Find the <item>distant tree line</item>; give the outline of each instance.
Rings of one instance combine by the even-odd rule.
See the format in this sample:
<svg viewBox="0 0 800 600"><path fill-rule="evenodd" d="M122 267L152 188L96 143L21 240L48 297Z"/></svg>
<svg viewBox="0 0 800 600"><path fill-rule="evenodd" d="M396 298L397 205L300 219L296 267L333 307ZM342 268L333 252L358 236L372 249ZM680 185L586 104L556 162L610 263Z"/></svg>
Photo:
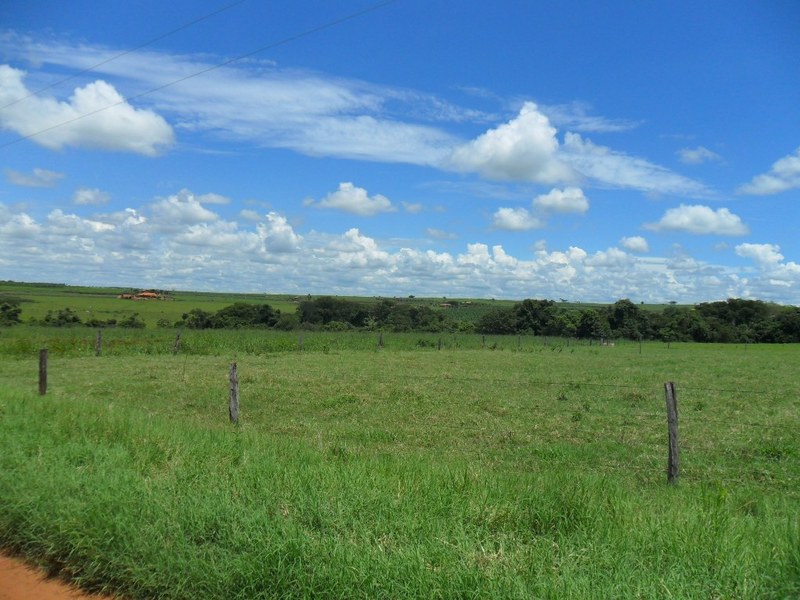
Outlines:
<svg viewBox="0 0 800 600"><path fill-rule="evenodd" d="M800 342L800 307L781 306L756 300L730 299L726 301L703 303L690 307L669 306L660 311L650 311L642 309L628 299L622 299L607 307L584 309L564 309L551 300L525 300L509 308L496 309L480 317L475 324L475 330L480 333L549 335L595 339L601 338L645 340L711 342L746 342L785 343Z"/></svg>
<svg viewBox="0 0 800 600"><path fill-rule="evenodd" d="M358 301L325 296L300 301L294 313L283 313L267 304L236 303L213 312L196 308L184 314L176 324L161 319L157 326L203 329L265 328L284 330L300 329L338 331L355 329L400 332L470 332L489 334L554 336L598 339L663 340L661 341L800 343L800 307L783 306L756 300L731 299L688 306L671 305L659 310L648 310L627 299L620 299L611 305L586 308L563 306L551 300L526 299L512 306L493 308L468 319L454 317L458 303L451 301L436 308L422 302L382 299L371 301ZM59 327L68 326L143 328L146 324L136 312L121 319L101 320L94 318L83 321L70 307L56 311L49 311L44 318L29 321L33 324ZM13 297L0 297L0 327L21 323L19 300Z"/></svg>

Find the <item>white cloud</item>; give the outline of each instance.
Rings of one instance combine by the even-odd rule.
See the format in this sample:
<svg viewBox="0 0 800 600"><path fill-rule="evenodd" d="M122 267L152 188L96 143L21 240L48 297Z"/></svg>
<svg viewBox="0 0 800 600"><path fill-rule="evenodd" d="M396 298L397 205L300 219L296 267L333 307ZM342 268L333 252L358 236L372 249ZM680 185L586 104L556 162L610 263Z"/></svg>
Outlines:
<svg viewBox="0 0 800 600"><path fill-rule="evenodd" d="M78 188L73 195L73 203L77 205L91 205L100 206L108 203L110 198L109 194L96 188Z"/></svg>
<svg viewBox="0 0 800 600"><path fill-rule="evenodd" d="M335 209L362 216L373 216L381 213L392 212L396 210L388 198L379 194L370 197L366 190L355 186L349 182L344 182L339 184L338 190L329 194L318 202L308 201L307 205L323 208Z"/></svg>
<svg viewBox="0 0 800 600"><path fill-rule="evenodd" d="M582 102L573 102L568 104L552 105L540 107L554 125L574 131L581 132L609 133L626 131L637 128L642 122L625 119L611 119L604 117L590 114L592 106Z"/></svg>
<svg viewBox="0 0 800 600"><path fill-rule="evenodd" d="M735 251L738 256L754 260L758 268L758 272L753 276L748 277L747 281L749 296L765 299L769 299L776 296L776 289L791 290L797 290L800 285L800 264L793 261L784 262L784 257L778 245L745 243L736 246ZM792 304L796 304L796 295L791 300Z"/></svg>
<svg viewBox="0 0 800 600"><path fill-rule="evenodd" d="M424 208L421 203L413 203L402 201L401 204L406 212L410 214L418 214L422 212Z"/></svg>
<svg viewBox="0 0 800 600"><path fill-rule="evenodd" d="M563 147L563 157L576 171L599 184L615 188L623 188L634 189L646 192L679 195L694 197L706 197L712 195L711 191L702 184L641 158L630 156L603 146L597 145L575 133L567 132Z"/></svg>
<svg viewBox="0 0 800 600"><path fill-rule="evenodd" d="M134 108L107 82L100 80L76 89L67 101L60 101L51 97L31 96L0 111L0 127L13 131L49 149L60 149L66 146L74 146L107 150L133 152L152 157L173 143L173 132L166 120L152 111ZM7 65L0 65L0 104L7 105L30 94L23 82L24 73Z"/></svg>
<svg viewBox="0 0 800 600"><path fill-rule="evenodd" d="M296 234L286 218L275 212L271 212L266 215L266 222L260 223L257 227L258 236L262 241L264 250L270 252L282 253L293 252L300 248L302 241L302 236Z"/></svg>
<svg viewBox="0 0 800 600"><path fill-rule="evenodd" d="M209 193L205 194L196 196L196 200L202 204L207 204L226 205L231 202L230 198L224 196L219 194L213 193Z"/></svg>
<svg viewBox="0 0 800 600"><path fill-rule="evenodd" d="M514 231L525 231L544 227L544 222L525 208L500 208L493 214L493 226L498 229Z"/></svg>
<svg viewBox="0 0 800 600"><path fill-rule="evenodd" d="M34 168L31 174L22 173L12 169L5 169L6 180L11 184L26 187L50 188L55 186L58 180L63 178L65 174L39 168Z"/></svg>
<svg viewBox="0 0 800 600"><path fill-rule="evenodd" d="M216 69L147 95L152 108L170 117L177 129L260 146L286 148L308 155L415 164L478 174L487 179L571 186L584 178L596 185L702 198L713 194L703 185L645 160L584 141L577 133L566 131L563 145L558 143L556 127L546 115L548 110L559 123L576 131L614 132L637 126L637 122L593 116L585 105L577 103L545 109L526 101L517 116L467 142L445 129L444 124L465 122L484 123L490 116L417 91L393 88L311 72L276 68L274 64L254 61ZM152 51L135 51L100 66L96 72L119 81L135 95L214 66L207 58L171 55ZM112 49L54 41L40 43L21 35L0 35L0 50L33 64L48 64L80 71L118 53ZM86 143L120 144L123 139L134 141L137 137L93 136L86 132ZM95 95L111 94L112 90L94 90ZM27 106L27 99L12 108Z"/></svg>
<svg viewBox="0 0 800 600"><path fill-rule="evenodd" d="M680 161L685 164L697 165L702 163L715 161L718 162L722 160L722 157L718 154L702 146L699 146L695 148L683 148L677 151L678 156Z"/></svg>
<svg viewBox="0 0 800 600"><path fill-rule="evenodd" d="M188 190L184 189L176 194L162 199L151 205L151 212L159 224L165 228L173 228L205 222L211 222L218 219L218 215L202 206L196 196Z"/></svg>
<svg viewBox="0 0 800 600"><path fill-rule="evenodd" d="M9 239L27 237L34 238L41 230L40 225L26 213L21 213L10 216L6 222L0 225L0 234Z"/></svg>
<svg viewBox="0 0 800 600"><path fill-rule="evenodd" d="M739 187L737 192L742 194L755 195L772 195L793 189L800 188L800 147L794 153L780 159L773 164L769 172L755 177L750 182Z"/></svg>
<svg viewBox="0 0 800 600"><path fill-rule="evenodd" d="M622 237L619 244L624 248L632 252L643 253L649 252L649 246L647 240L641 236L633 236L629 237Z"/></svg>
<svg viewBox="0 0 800 600"><path fill-rule="evenodd" d="M384 242L354 228L337 235L314 232L302 236L293 230L284 216L272 211L255 223L228 221L219 216L198 223L178 222L173 230L162 227L165 213L153 212L153 205L85 218L55 210L39 223L28 214L0 205L0 261L6 278L21 280L38 279L95 285L114 283L179 289L253 291L268 289L290 293L317 293L371 295L424 294L453 297L529 297L568 298L578 301L610 302L623 297L650 302L693 302L732 297L752 297L789 302L800 285L800 264L786 261L775 244L740 244L737 255L756 264L739 270L702 262L683 253L673 258L640 257L617 248L591 252L577 246L551 250L539 242L530 254L515 255L500 245L472 241L453 253L396 246L396 240Z"/></svg>
<svg viewBox="0 0 800 600"><path fill-rule="evenodd" d="M741 257L750 258L761 264L778 264L785 258L780 252L780 246L773 244L761 244L745 243L735 246L735 253Z"/></svg>
<svg viewBox="0 0 800 600"><path fill-rule="evenodd" d="M726 208L714 210L706 206L698 205L681 205L679 207L667 210L659 222L646 224L646 228L655 231L681 231L694 234L724 235L731 236L745 235L750 232L748 228L738 216L732 213Z"/></svg>
<svg viewBox="0 0 800 600"><path fill-rule="evenodd" d="M576 187L568 187L562 190L553 189L547 194L541 195L534 199L533 204L535 208L548 213L585 213L589 207L589 203L582 190Z"/></svg>
<svg viewBox="0 0 800 600"><path fill-rule="evenodd" d="M457 171L468 172L473 171L491 179L518 181L529 181L547 184L560 183L574 179L574 174L568 165L561 161L557 153L559 145L556 136L556 130L539 110L536 104L527 101L516 117L508 122L486 132L474 140L455 148L449 160L449 165Z"/></svg>
<svg viewBox="0 0 800 600"><path fill-rule="evenodd" d="M453 240L458 239L458 235L452 232L447 232L439 229L433 228L425 228L425 234L430 238L438 240Z"/></svg>

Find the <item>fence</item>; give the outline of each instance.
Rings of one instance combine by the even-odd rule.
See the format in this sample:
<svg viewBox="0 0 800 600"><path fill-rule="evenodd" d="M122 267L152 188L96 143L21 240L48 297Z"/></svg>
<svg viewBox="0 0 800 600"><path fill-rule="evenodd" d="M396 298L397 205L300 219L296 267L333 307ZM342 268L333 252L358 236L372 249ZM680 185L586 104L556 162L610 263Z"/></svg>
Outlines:
<svg viewBox="0 0 800 600"><path fill-rule="evenodd" d="M551 380L529 377L470 376L466 374L429 375L412 369L401 376L388 374L382 379L350 370L319 378L316 395L323 396L317 404L309 399L307 409L298 408L297 395L290 393L284 410L273 406L272 420L258 424L266 432L277 435L305 435L326 440L334 447L376 442L378 446L424 448L451 445L466 455L480 453L482 459L511 463L518 461L522 468L535 468L537 463L552 461L568 466L572 463L601 472L637 470L647 479L666 472L670 484L682 476L697 481L707 477L732 479L754 477L782 478L787 482L797 482L792 463L798 446L790 441L792 422L743 420L740 408L757 397L769 398L772 392L766 389L710 388L653 381L645 386L566 379ZM278 392L260 380L271 374L248 375L248 360L230 364L228 372L228 419L233 423L248 422L248 411L257 405L282 402ZM434 414L422 405L446 394L459 398L454 407L471 407L458 414ZM327 426L308 418L310 425L296 426L294 410L326 415ZM401 418L385 412L385 423L366 414L377 405L396 405ZM47 350L40 351L40 394L47 393ZM735 444L742 431L757 432L752 450ZM725 448L712 447L705 438L713 428ZM743 466L741 460L727 460L725 454L745 454L751 464ZM416 417L406 406L420 405L418 424L405 422ZM681 445L678 436L678 396L681 400ZM240 391L240 366L245 370L244 389ZM727 414L719 409L726 396L730 409ZM732 395L738 402L730 405Z"/></svg>

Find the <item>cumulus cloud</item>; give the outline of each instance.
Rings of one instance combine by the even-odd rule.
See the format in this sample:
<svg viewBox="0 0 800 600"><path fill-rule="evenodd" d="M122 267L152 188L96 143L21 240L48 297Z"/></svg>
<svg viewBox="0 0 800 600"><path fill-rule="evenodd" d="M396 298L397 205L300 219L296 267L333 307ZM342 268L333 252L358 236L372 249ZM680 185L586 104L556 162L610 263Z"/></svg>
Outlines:
<svg viewBox="0 0 800 600"><path fill-rule="evenodd" d="M544 227L544 222L530 211L524 208L500 208L493 214L493 226L498 229L514 231L525 231Z"/></svg>
<svg viewBox="0 0 800 600"><path fill-rule="evenodd" d="M589 209L589 203L582 190L576 187L568 187L563 190L556 188L545 194L540 195L532 200L532 210L524 208L500 208L493 214L493 227L499 229L513 231L526 231L545 227L549 216L556 213L566 214L571 213L583 214Z"/></svg>
<svg viewBox="0 0 800 600"><path fill-rule="evenodd" d="M775 288L783 288L787 290L796 290L800 284L800 264L793 261L785 261L778 245L772 244L763 244L746 243L735 246L735 251L738 256L751 259L756 263L758 270L756 275L748 278L747 283L752 296L759 297L773 297Z"/></svg>
<svg viewBox="0 0 800 600"><path fill-rule="evenodd" d="M258 224L257 229L258 235L263 245L265 251L280 253L284 253L293 252L299 249L303 238L295 232L285 217L275 212L269 212L266 216L266 222Z"/></svg>
<svg viewBox="0 0 800 600"><path fill-rule="evenodd" d="M20 213L9 216L4 224L0 224L0 234L9 239L18 238L32 238L41 231L40 225L26 213Z"/></svg>
<svg viewBox="0 0 800 600"><path fill-rule="evenodd" d="M173 213L156 210L157 203L87 218L55 209L38 222L26 213L0 205L0 263L7 278L26 280L32 277L73 283L109 285L109 272L120 282L138 282L143 286L189 289L232 289L244 291L274 290L289 293L322 293L372 295L421 294L472 297L529 297L534 289L538 297L566 297L579 301L609 302L625 296L654 303L672 299L689 302L728 297L754 297L785 301L800 284L800 264L785 261L777 246L766 244L740 244L736 255L755 262L755 266L733 272L730 266L712 265L683 254L674 258L640 257L617 248L591 252L577 246L550 250L541 242L528 253L516 255L501 245L472 241L453 253L396 246L396 241L381 241L354 227L340 234L312 232L302 236L294 230L285 217L273 211L255 221L232 222L217 215L205 221L172 223ZM184 190L179 195L185 200L193 194ZM235 280L225 274L235 272Z"/></svg>
<svg viewBox="0 0 800 600"><path fill-rule="evenodd" d="M74 192L72 200L75 205L89 205L100 206L108 203L110 198L109 194L96 188L79 188Z"/></svg>
<svg viewBox="0 0 800 600"><path fill-rule="evenodd" d="M218 219L218 215L212 211L203 207L197 197L188 190L184 189L176 194L162 199L151 205L151 211L164 228L173 228L185 225L192 225L204 222L212 222Z"/></svg>
<svg viewBox="0 0 800 600"><path fill-rule="evenodd" d="M64 102L51 97L30 96L21 102L11 103L30 94L23 81L24 72L5 65L0 65L0 105L12 104L0 112L0 128L13 131L49 149L60 149L67 146L73 146L106 150L132 152L152 157L173 143L173 130L164 118L150 110L138 109L129 104L112 85L100 80L75 89L71 97Z"/></svg>
<svg viewBox="0 0 800 600"><path fill-rule="evenodd" d="M389 199L380 194L369 196L366 189L354 186L351 182L344 182L339 184L338 190L330 193L322 199L316 202L312 200L306 202L307 205L319 208L334 209L362 216L373 216L381 213L392 212L396 210Z"/></svg>
<svg viewBox="0 0 800 600"><path fill-rule="evenodd" d="M547 117L539 111L537 105L531 102L526 102L516 117L508 122L486 132L474 140L460 146L454 150L448 162L456 170L464 172L476 172L491 179L518 181L529 181L547 184L560 183L574 179L574 173L558 156L559 143L556 137L556 130L550 123Z"/></svg>
<svg viewBox="0 0 800 600"><path fill-rule="evenodd" d="M585 213L589 207L589 203L582 190L576 187L568 187L562 190L558 189L553 189L547 194L541 195L534 199L533 204L535 208L548 213Z"/></svg>
<svg viewBox="0 0 800 600"><path fill-rule="evenodd" d="M649 246L647 240L641 236L633 236L629 237L622 237L619 244L624 248L632 252L643 253L649 252Z"/></svg>
<svg viewBox="0 0 800 600"><path fill-rule="evenodd" d="M761 264L778 264L785 258L780 252L780 246L773 244L763 244L745 243L735 246L735 253L741 257L750 258Z"/></svg>
<svg viewBox="0 0 800 600"><path fill-rule="evenodd" d="M678 156L680 161L685 164L696 165L708 162L718 162L722 160L722 157L718 154L702 146L699 146L695 148L683 148L677 151Z"/></svg>
<svg viewBox="0 0 800 600"><path fill-rule="evenodd" d="M5 169L6 180L11 184L26 187L50 188L55 186L58 181L64 177L63 173L56 172L39 168L34 168L31 174L27 174L11 169Z"/></svg>
<svg viewBox="0 0 800 600"><path fill-rule="evenodd" d="M780 159L774 163L768 173L757 175L750 182L739 187L737 192L741 194L756 195L772 195L793 189L800 188L800 147L794 153Z"/></svg>
<svg viewBox="0 0 800 600"><path fill-rule="evenodd" d="M732 236L745 235L749 233L749 229L738 216L732 213L726 208L715 210L703 205L681 205L679 207L667 210L659 222L646 224L646 228L655 231L680 231L695 234L721 235Z"/></svg>

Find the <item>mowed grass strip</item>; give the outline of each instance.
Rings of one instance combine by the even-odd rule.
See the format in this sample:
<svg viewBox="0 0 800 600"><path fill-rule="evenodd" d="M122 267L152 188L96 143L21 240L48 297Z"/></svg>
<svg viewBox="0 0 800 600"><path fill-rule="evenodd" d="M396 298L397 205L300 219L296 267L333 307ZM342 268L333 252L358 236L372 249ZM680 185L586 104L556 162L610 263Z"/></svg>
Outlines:
<svg viewBox="0 0 800 600"><path fill-rule="evenodd" d="M0 377L0 544L70 576L90 589L119 592L131 598L472 597L534 598L683 597L785 598L800 594L800 533L798 526L798 395L791 368L797 347L763 347L725 351L689 345L678 351L638 354L631 348L584 349L575 352L407 351L335 351L218 357L120 356L51 359L49 395L37 396L35 360L2 360ZM665 485L666 438L662 383L669 379L678 382L685 470L678 488ZM240 369L242 426L227 424L228 365L235 358Z"/></svg>

